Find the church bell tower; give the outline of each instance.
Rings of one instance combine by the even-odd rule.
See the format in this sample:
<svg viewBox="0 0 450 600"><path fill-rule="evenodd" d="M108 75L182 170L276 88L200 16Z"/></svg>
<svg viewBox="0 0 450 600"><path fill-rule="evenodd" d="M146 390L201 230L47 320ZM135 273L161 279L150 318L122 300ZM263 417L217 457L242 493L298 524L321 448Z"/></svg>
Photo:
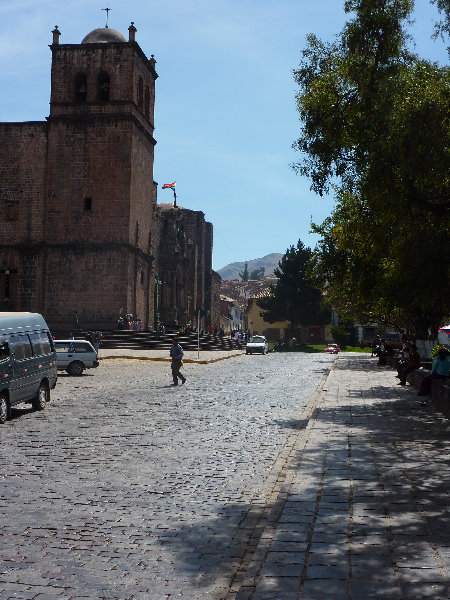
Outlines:
<svg viewBox="0 0 450 600"><path fill-rule="evenodd" d="M155 81L157 77L154 57L147 58L135 39L136 28L130 23L128 40L120 33L108 27L96 29L85 36L80 44L61 44L58 26L53 31L50 112L48 119L48 148L46 181L45 266L45 313L53 329L68 327L76 311L82 328L113 328L119 314L132 314L141 319L145 328L153 325L153 298L156 240L156 186L153 179Z"/></svg>

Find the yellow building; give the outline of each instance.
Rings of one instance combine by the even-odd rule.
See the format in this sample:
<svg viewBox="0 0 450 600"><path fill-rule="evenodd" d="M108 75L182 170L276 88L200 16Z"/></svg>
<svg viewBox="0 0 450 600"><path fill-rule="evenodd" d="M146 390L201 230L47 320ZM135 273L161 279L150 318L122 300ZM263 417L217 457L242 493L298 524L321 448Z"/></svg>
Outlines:
<svg viewBox="0 0 450 600"><path fill-rule="evenodd" d="M262 310L257 304L258 299L270 292L266 290L259 295L248 300L247 312L248 328L252 335L257 334L263 335L267 338L269 342L275 343L279 342L283 343L288 342L294 338L296 343L305 344L323 344L332 341L332 336L330 332L330 326L299 326L294 325L289 321L279 321L272 323L265 322L260 314Z"/></svg>
<svg viewBox="0 0 450 600"><path fill-rule="evenodd" d="M265 335L270 342L287 341L290 336L291 328L291 323L288 321L269 323L263 320L261 313L262 309L257 305L257 301L261 296L248 299L247 313L248 329L252 335L256 334ZM264 291L262 295L266 294Z"/></svg>

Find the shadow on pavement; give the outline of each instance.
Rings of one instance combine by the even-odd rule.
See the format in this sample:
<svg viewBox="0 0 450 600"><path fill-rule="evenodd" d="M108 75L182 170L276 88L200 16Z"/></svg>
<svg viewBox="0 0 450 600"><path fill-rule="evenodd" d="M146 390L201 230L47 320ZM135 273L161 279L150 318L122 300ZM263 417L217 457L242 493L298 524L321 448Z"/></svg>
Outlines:
<svg viewBox="0 0 450 600"><path fill-rule="evenodd" d="M17 419L33 412L35 411L32 407L28 406L29 407L23 408L12 407L11 410L9 420L12 420Z"/></svg>
<svg viewBox="0 0 450 600"><path fill-rule="evenodd" d="M197 523L168 530L162 542L178 555L177 567L185 572L200 587L210 585L216 579L244 573L250 563L241 561L245 553L255 547L264 532L271 532L269 525L274 524L274 535L244 594L237 597L277 600L300 597L363 600L383 597L392 600L447 599L449 590L450 532L448 451L450 447L448 420L428 407L411 408L416 398L400 389L398 397L386 398L387 387L375 386L366 390L350 389L347 393L348 402L320 410L304 451L288 468L297 472L293 485L282 491L268 520L262 505L237 504L217 506L217 518L202 521L200 511ZM341 365L338 360L335 369L376 370L379 366L347 362ZM308 420L275 421L279 426L304 430ZM351 398L381 398L373 403L351 403Z"/></svg>
<svg viewBox="0 0 450 600"><path fill-rule="evenodd" d="M301 430L306 428L309 422L309 419L291 419L287 420L274 420L273 423L281 427L286 428L297 430Z"/></svg>

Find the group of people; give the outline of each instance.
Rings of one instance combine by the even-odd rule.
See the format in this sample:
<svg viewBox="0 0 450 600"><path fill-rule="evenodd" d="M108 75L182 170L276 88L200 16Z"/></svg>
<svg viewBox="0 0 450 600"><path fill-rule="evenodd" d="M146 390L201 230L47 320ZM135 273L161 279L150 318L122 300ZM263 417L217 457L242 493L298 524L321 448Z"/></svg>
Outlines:
<svg viewBox="0 0 450 600"><path fill-rule="evenodd" d="M422 378L421 386L418 395L421 396L429 396L431 393L431 387L433 379L438 379L445 380L449 378L450 374L450 352L446 347L440 347L433 361L430 373ZM400 359L397 366L397 373L396 377L400 379L398 385L406 386L406 379L408 374L420 367L420 357L415 344L405 342L402 348Z"/></svg>
<svg viewBox="0 0 450 600"><path fill-rule="evenodd" d="M250 338L250 331L234 330L232 330L230 334L231 339L233 339L238 343L247 343Z"/></svg>
<svg viewBox="0 0 450 600"><path fill-rule="evenodd" d="M128 330L141 331L143 330L142 321L137 315L128 314L119 316L117 322L117 328L120 330Z"/></svg>
<svg viewBox="0 0 450 600"><path fill-rule="evenodd" d="M406 385L406 381L407 375L416 369L420 368L420 356L417 350L416 345L405 341L401 351L400 359L397 365L397 373L398 373L396 377L400 379L398 385Z"/></svg>
<svg viewBox="0 0 450 600"><path fill-rule="evenodd" d="M210 335L214 335L214 337L218 337L223 338L225 334L225 332L223 326L220 326L214 323L207 326L207 333Z"/></svg>
<svg viewBox="0 0 450 600"><path fill-rule="evenodd" d="M378 337L376 337L373 342L371 350L372 350L372 356L377 356L379 360L378 365L386 365L386 357L392 355L394 351L392 347L385 339L381 339Z"/></svg>
<svg viewBox="0 0 450 600"><path fill-rule="evenodd" d="M430 374L423 377L420 389L418 393L419 396L429 396L431 393L431 387L433 379L441 379L445 380L450 378L450 351L444 346L438 349L437 356L434 357ZM421 359L415 344L405 341L402 347L399 360L397 366L397 373L396 377L400 380L397 385L405 386L408 374L421 366ZM378 356L380 366L386 364L386 356L394 354L393 349L385 339L375 338L372 347L372 356Z"/></svg>
<svg viewBox="0 0 450 600"><path fill-rule="evenodd" d="M423 377L421 387L418 394L420 396L426 396L431 394L431 385L433 379L442 379L447 380L450 376L450 353L448 349L442 346L438 351L436 357L434 358L431 371L429 375Z"/></svg>

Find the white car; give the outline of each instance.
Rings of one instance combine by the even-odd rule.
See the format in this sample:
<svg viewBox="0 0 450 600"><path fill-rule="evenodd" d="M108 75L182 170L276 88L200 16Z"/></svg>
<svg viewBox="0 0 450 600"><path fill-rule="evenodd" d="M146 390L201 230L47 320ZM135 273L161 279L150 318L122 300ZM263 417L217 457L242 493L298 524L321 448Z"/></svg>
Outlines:
<svg viewBox="0 0 450 600"><path fill-rule="evenodd" d="M246 354L250 354L257 353L266 354L269 349L268 342L264 336L254 335L256 336L251 336L249 341L246 345Z"/></svg>
<svg viewBox="0 0 450 600"><path fill-rule="evenodd" d="M90 342L86 340L76 340L70 339L68 340L54 340L54 344L56 352L56 361L58 370L65 370L70 375L81 375L85 369L94 368L99 367L98 356L94 348Z"/></svg>

